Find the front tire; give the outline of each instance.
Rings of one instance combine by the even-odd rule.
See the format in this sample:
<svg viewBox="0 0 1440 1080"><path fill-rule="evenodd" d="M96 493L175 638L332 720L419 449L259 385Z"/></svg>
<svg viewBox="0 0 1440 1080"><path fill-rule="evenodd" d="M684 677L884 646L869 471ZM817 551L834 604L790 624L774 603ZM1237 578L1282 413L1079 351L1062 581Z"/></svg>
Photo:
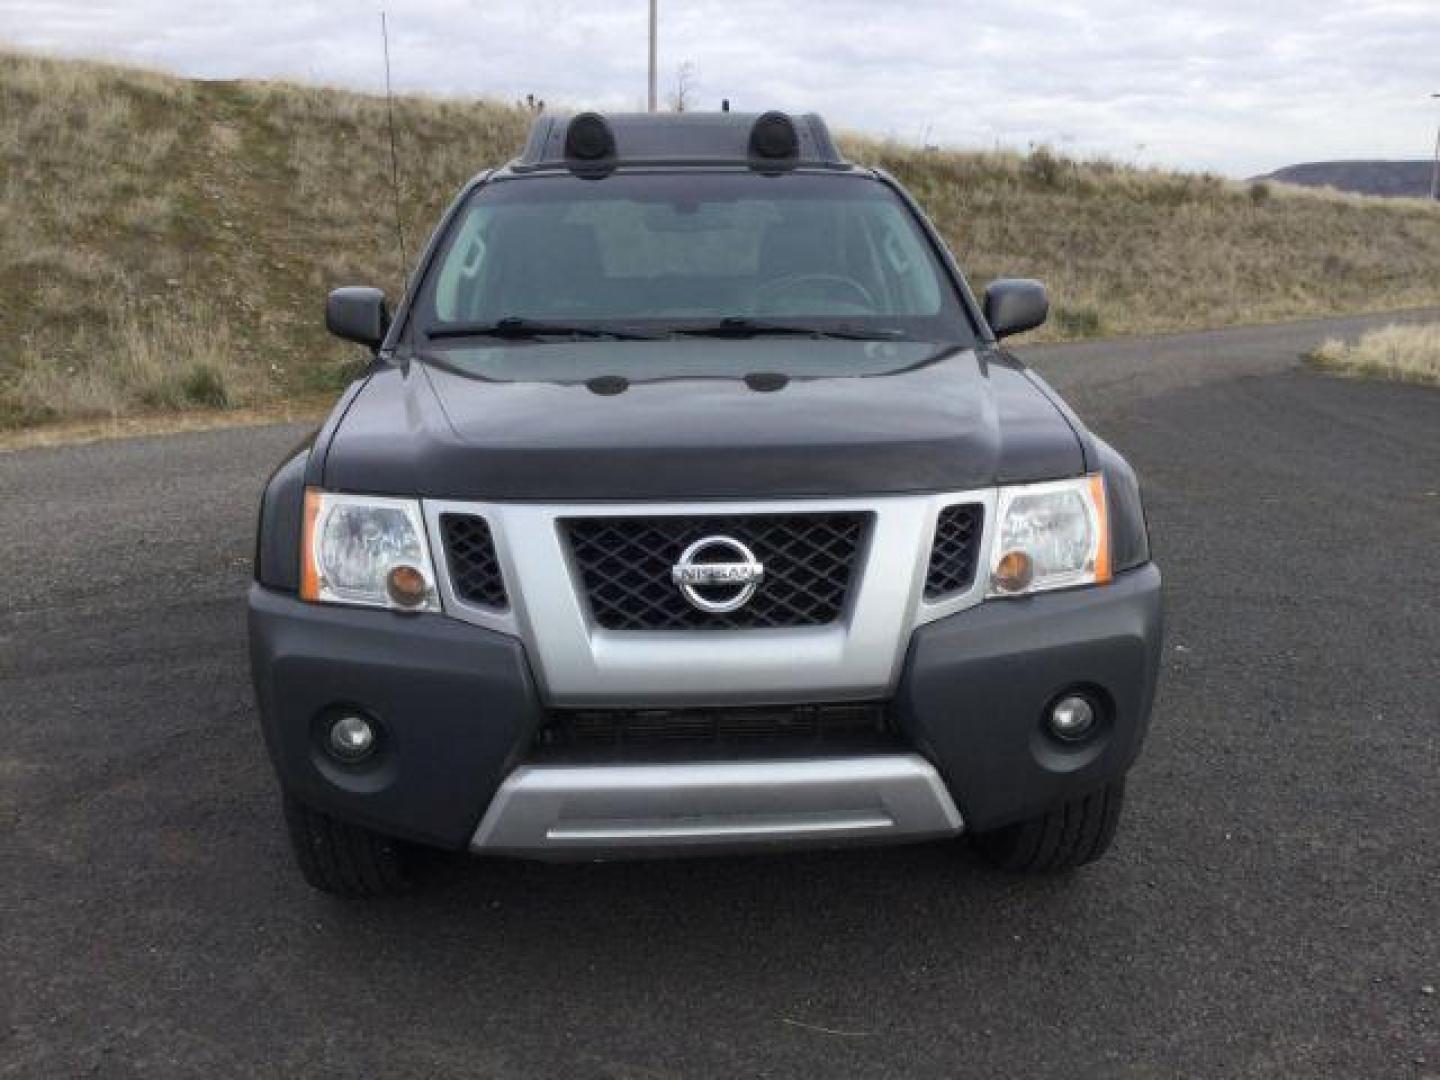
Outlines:
<svg viewBox="0 0 1440 1080"><path fill-rule="evenodd" d="M1000 869L1023 873L1052 873L1070 870L1097 860L1105 854L1113 839L1123 806L1125 783L1123 776L1095 792L1069 801L1041 816L972 836L972 842L984 858Z"/></svg>
<svg viewBox="0 0 1440 1080"><path fill-rule="evenodd" d="M409 883L407 846L401 841L331 817L286 796L284 802L284 812L292 847L304 879L316 889L342 897L365 898L393 895L405 890Z"/></svg>

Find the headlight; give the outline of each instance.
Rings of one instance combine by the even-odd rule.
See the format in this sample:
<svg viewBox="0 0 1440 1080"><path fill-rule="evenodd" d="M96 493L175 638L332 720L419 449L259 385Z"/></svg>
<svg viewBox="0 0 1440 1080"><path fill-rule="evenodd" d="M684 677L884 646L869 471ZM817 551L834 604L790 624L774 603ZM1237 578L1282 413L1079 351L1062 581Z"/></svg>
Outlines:
<svg viewBox="0 0 1440 1080"><path fill-rule="evenodd" d="M419 503L413 500L338 494L313 490L306 491L302 554L301 598L312 601L385 607L405 611L439 611L440 606Z"/></svg>
<svg viewBox="0 0 1440 1080"><path fill-rule="evenodd" d="M1081 585L1105 583L1111 578L1107 507L1103 475L1097 474L1077 479L1003 488L999 491L996 538L992 548L988 597L1007 597Z"/></svg>

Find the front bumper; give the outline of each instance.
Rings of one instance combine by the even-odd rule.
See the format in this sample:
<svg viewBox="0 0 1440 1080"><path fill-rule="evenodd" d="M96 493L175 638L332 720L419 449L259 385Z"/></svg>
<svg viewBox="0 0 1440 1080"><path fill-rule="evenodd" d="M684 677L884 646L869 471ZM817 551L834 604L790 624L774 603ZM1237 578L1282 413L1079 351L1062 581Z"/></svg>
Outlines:
<svg viewBox="0 0 1440 1080"><path fill-rule="evenodd" d="M260 719L272 761L285 791L320 810L389 834L447 848L464 848L484 808L540 722L541 707L520 642L510 637L437 616L316 605L255 585L249 593L250 657ZM359 707L381 723L381 751L374 764L359 768L338 765L322 751L316 718L336 706Z"/></svg>
<svg viewBox="0 0 1440 1080"><path fill-rule="evenodd" d="M658 765L550 765L526 761L545 711L520 642L511 636L438 616L320 607L256 585L249 596L252 669L266 742L283 788L315 808L390 834L446 848L560 857L922 838L996 826L1028 817L1125 773L1137 755L1148 725L1160 650L1161 616L1159 570L1147 566L1121 575L1107 587L984 604L917 629L891 706L892 721L909 751L857 757ZM317 717L336 707L359 707L380 721L383 743L374 763L359 768L337 765L321 751ZM1044 709L1059 693L1083 686L1107 704L1098 735L1077 747L1063 747L1042 730Z"/></svg>
<svg viewBox="0 0 1440 1080"><path fill-rule="evenodd" d="M1161 578L1156 566L1149 564L1117 576L1109 585L987 603L916 630L899 685L894 716L901 730L939 769L971 829L982 831L1037 815L1070 798L1092 791L1126 772L1136 759L1147 731L1156 685L1162 641ZM1044 732L1044 717L1049 705L1072 688L1084 688L1105 704L1097 735L1075 746L1059 743Z"/></svg>

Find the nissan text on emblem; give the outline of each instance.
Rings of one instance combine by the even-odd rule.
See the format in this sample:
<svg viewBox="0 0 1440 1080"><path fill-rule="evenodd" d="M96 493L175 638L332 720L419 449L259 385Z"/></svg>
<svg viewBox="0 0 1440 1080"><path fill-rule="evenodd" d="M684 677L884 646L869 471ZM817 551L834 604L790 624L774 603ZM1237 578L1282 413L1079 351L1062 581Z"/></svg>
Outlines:
<svg viewBox="0 0 1440 1080"><path fill-rule="evenodd" d="M701 611L717 614L732 612L740 608L752 598L764 576L764 568L747 546L730 537L710 536L696 541L687 547L672 570L672 579L688 602Z"/></svg>

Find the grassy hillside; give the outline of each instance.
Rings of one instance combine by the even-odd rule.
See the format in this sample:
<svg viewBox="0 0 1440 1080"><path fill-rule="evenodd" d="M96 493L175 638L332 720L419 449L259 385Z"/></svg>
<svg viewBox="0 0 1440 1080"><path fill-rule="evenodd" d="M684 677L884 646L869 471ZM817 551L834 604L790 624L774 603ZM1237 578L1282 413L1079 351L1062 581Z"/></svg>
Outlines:
<svg viewBox="0 0 1440 1080"><path fill-rule="evenodd" d="M110 66L0 53L0 428L185 408L254 406L334 391L361 356L323 334L321 299L337 283L376 283L395 291L403 275L395 246L382 99L329 89L277 83L201 82ZM850 140L851 155L893 170L924 202L979 285L1002 273L1041 277L1051 286L1057 307L1049 337L1138 332L1440 302L1440 207L1417 201L1380 201L1060 159L1048 154L942 153ZM406 230L412 255L447 200L467 176L518 151L530 119L522 111L490 103L407 98L397 103Z"/></svg>

